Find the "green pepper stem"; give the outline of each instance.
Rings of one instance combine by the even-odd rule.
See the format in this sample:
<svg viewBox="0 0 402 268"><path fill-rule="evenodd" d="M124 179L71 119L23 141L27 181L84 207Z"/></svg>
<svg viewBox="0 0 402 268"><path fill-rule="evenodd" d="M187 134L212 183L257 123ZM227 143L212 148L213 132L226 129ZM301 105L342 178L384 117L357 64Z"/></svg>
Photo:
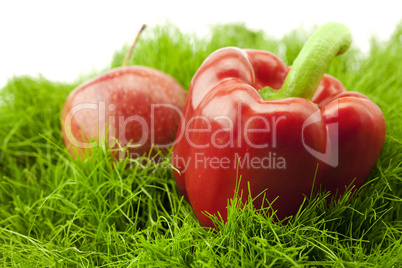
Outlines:
<svg viewBox="0 0 402 268"><path fill-rule="evenodd" d="M344 25L340 23L330 22L319 27L309 39L304 46L295 61L284 82L283 86L271 96L271 99L282 99L292 97L299 97L311 100L321 80L329 65L335 56L342 54L347 51L351 44L352 40L350 30Z"/></svg>

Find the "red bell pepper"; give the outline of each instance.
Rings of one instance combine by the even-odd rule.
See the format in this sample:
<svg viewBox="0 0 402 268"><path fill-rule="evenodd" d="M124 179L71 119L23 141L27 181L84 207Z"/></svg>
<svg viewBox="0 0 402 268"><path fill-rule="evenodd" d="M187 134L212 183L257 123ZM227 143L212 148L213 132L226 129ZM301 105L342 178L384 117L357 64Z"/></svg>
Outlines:
<svg viewBox="0 0 402 268"><path fill-rule="evenodd" d="M172 163L175 169L174 174L179 190L190 203L202 226L214 226L206 213L219 215L226 221L228 200L234 196L236 185L241 177L238 188L242 193L243 202L247 202L249 193L255 198L253 203L257 208L268 205L264 198L271 202L277 216L281 219L297 212L305 196L310 194L313 188L320 185L332 193L342 194L347 186L352 184L357 188L363 184L380 154L385 138L385 120L378 106L361 93L346 91L343 85L335 78L324 73L335 56L343 53L349 48L351 41L350 31L343 24L329 23L318 29L305 45L290 69L277 56L265 51L230 47L219 49L207 57L192 79L184 109L184 117L180 123L172 156Z"/></svg>

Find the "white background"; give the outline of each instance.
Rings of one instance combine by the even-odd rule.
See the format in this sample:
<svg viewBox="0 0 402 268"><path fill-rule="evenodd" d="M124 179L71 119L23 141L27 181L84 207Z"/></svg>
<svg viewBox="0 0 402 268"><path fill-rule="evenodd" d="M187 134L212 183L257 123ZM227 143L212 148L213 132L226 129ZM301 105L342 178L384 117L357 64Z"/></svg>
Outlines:
<svg viewBox="0 0 402 268"><path fill-rule="evenodd" d="M36 76L41 73L48 79L60 81L73 81L81 74L85 74L95 70L101 70L110 65L113 53L127 43L131 43L141 25L145 23L151 26L169 21L177 25L185 32L195 32L204 36L208 31L208 26L215 23L244 22L252 29L261 29L269 34L279 38L292 29L302 26L307 28L330 21L342 22L351 29L355 45L367 52L369 45L369 39L373 37L383 40L388 38L402 18L402 1L366 1L340 0L331 2L306 0L296 1L256 1L250 0L234 1L205 0L197 1L149 1L145 0L137 1L118 0L114 1L88 1L82 0L58 1L43 0L35 1L1 0L0 5L0 88L4 86L10 76L26 74Z"/></svg>

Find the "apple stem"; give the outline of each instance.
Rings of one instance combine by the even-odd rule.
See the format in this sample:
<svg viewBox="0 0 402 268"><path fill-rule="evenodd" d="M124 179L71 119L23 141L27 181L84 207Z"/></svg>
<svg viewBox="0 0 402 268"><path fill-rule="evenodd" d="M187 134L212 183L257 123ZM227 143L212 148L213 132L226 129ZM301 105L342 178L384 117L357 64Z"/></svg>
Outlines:
<svg viewBox="0 0 402 268"><path fill-rule="evenodd" d="M127 66L132 55L133 50L137 43L141 34L146 27L146 26L147 25L143 24L136 37L133 43L127 53L124 60L122 65L125 66Z"/></svg>

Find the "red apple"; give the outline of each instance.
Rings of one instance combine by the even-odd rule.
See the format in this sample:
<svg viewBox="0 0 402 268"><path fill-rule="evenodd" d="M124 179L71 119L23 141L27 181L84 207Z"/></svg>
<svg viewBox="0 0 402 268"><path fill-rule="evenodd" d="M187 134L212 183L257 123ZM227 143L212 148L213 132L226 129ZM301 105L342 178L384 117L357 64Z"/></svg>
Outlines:
<svg viewBox="0 0 402 268"><path fill-rule="evenodd" d="M171 146L174 142L185 98L185 92L182 86L171 76L161 71L146 66L123 66L109 71L79 86L69 94L62 111L62 129L64 142L70 154L74 156L84 157L86 150L101 145L104 140L105 145L114 150L114 156L126 157L128 149L131 158L150 153L155 155L156 149L151 152L151 148L165 148Z"/></svg>

